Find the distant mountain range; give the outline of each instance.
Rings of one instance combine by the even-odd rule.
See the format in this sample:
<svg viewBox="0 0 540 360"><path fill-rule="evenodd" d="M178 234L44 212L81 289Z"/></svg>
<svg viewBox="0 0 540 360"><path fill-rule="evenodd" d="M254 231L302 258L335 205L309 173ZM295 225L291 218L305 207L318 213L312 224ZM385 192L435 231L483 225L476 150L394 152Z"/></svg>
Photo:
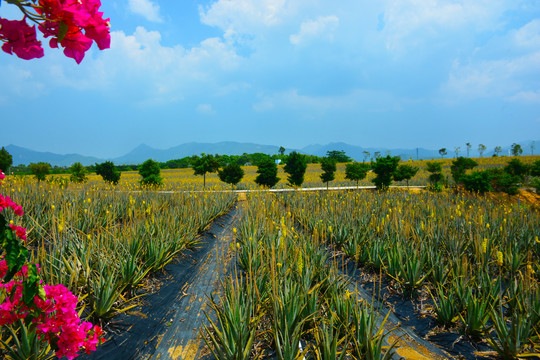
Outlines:
<svg viewBox="0 0 540 360"><path fill-rule="evenodd" d="M13 165L27 164L38 162L47 162L54 166L70 166L76 162L81 162L84 166L109 160L117 164L140 164L149 158L161 162L201 154L240 155L244 153L256 153L277 154L279 150L278 146L249 143L230 142L204 143L191 142L163 150L153 148L144 144L140 145L125 155L110 159L102 159L95 157L73 154L60 155L49 152L40 152L13 145L4 146L13 157ZM377 152L384 156L388 154L394 156L399 156L403 159L435 159L440 158L439 151L422 148L407 149L365 148L340 142L323 145L315 144L299 149L287 149L286 153L296 150L302 153L319 156L324 156L331 150L345 151L348 156L358 161L362 161L367 154L364 152L369 152L369 156L373 156ZM530 154L530 141L518 143L522 146L524 153ZM474 157L479 156L476 145L470 150L470 156ZM454 149L447 148L447 158L456 156ZM501 155L509 155L510 146L502 148ZM485 157L493 155L495 149L489 149L484 152ZM466 156L466 146L461 146L460 155ZM540 141L535 142L540 145Z"/></svg>

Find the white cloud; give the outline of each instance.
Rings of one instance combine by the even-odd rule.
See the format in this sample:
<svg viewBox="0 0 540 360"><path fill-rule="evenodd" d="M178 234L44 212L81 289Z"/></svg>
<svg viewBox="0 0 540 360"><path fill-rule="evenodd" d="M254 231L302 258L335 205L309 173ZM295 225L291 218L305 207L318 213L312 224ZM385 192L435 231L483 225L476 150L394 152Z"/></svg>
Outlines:
<svg viewBox="0 0 540 360"><path fill-rule="evenodd" d="M323 96L312 96L301 94L299 90L294 87L288 90L263 97L261 101L253 105L254 110L261 112L273 109L285 109L302 112L302 113L319 115L328 111L353 110L357 110L377 112L388 112L401 110L404 103L410 103L414 100L397 97L388 92L365 89L355 89L343 95Z"/></svg>
<svg viewBox="0 0 540 360"><path fill-rule="evenodd" d="M212 115L216 114L216 112L213 108L211 104L200 104L196 107L196 111L200 114L207 115Z"/></svg>
<svg viewBox="0 0 540 360"><path fill-rule="evenodd" d="M535 98L535 94L540 85L540 50L523 55L508 56L508 58L491 60L483 59L474 59L464 65L456 61L447 81L442 87L443 94L454 100L470 99L494 97L503 97L510 101L527 100L531 103Z"/></svg>
<svg viewBox="0 0 540 360"><path fill-rule="evenodd" d="M26 98L35 99L47 92L48 90L43 81L34 75L34 72L25 67L25 64L18 64L14 65L8 65L2 72L2 80L0 83L0 92L4 97L4 99L8 99L13 95L20 96ZM7 56L9 55L1 54L1 56Z"/></svg>
<svg viewBox="0 0 540 360"><path fill-rule="evenodd" d="M274 109L275 106L273 102L270 98L266 98L262 100L254 104L253 104L252 108L257 112L266 112L271 110Z"/></svg>
<svg viewBox="0 0 540 360"><path fill-rule="evenodd" d="M514 37L515 44L520 47L540 49L540 19L535 19L530 22L515 32Z"/></svg>
<svg viewBox="0 0 540 360"><path fill-rule="evenodd" d="M201 21L205 24L219 27L226 30L231 28L241 32L250 32L250 27L257 27L261 25L268 26L276 25L282 20L282 16L287 7L286 0L218 0L206 9L200 8Z"/></svg>
<svg viewBox="0 0 540 360"><path fill-rule="evenodd" d="M540 88L539 90L533 91L521 91L507 98L508 101L521 103L532 104L540 104Z"/></svg>
<svg viewBox="0 0 540 360"><path fill-rule="evenodd" d="M134 13L140 15L144 17L149 21L156 22L162 22L163 20L159 13L160 9L159 5L150 0L129 0L129 9Z"/></svg>
<svg viewBox="0 0 540 360"><path fill-rule="evenodd" d="M297 45L301 43L310 39L326 38L331 40L333 33L339 25L339 18L334 15L324 17L320 16L315 20L306 21L301 24L299 32L297 34L293 34L288 38L292 44Z"/></svg>
<svg viewBox="0 0 540 360"><path fill-rule="evenodd" d="M513 5L507 0L385 0L384 19L385 26L382 32L385 37L386 47L392 50L400 50L419 43L430 38L442 36L448 37L449 33L468 32L468 36L474 30L493 30L501 27L500 18L503 13L513 6L518 6L516 1Z"/></svg>

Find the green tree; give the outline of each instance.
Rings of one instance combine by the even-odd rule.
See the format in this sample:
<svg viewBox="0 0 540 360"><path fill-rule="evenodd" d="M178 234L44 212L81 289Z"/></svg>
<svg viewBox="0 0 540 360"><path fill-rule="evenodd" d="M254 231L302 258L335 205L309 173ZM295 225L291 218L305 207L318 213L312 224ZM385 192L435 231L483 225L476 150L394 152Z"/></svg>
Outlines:
<svg viewBox="0 0 540 360"><path fill-rule="evenodd" d="M119 181L121 176L121 172L117 169L113 162L107 161L98 165L96 162L95 169L96 175L100 175L105 182L116 186Z"/></svg>
<svg viewBox="0 0 540 360"><path fill-rule="evenodd" d="M307 166L307 161L306 156L299 153L293 150L286 159L286 163L284 167L284 171L290 175L286 178L291 186L301 186L304 181L304 177Z"/></svg>
<svg viewBox="0 0 540 360"><path fill-rule="evenodd" d="M470 174L461 176L461 180L465 189L468 191L476 192L480 193L484 193L492 190L491 181L492 177L489 171L476 171Z"/></svg>
<svg viewBox="0 0 540 360"><path fill-rule="evenodd" d="M443 179L442 170L442 166L441 162L437 162L433 161L434 162L428 162L426 163L427 167L427 170L430 174L428 178L430 183L430 189L438 191L442 190L441 183Z"/></svg>
<svg viewBox="0 0 540 360"><path fill-rule="evenodd" d="M363 153L363 162L365 162L369 159L371 154L370 153L369 151L365 151L365 150L361 153Z"/></svg>
<svg viewBox="0 0 540 360"><path fill-rule="evenodd" d="M359 181L363 179L367 176L367 174L370 169L371 168L369 164L354 162L356 163L351 163L346 165L345 172L345 178L352 181L356 181L357 185L357 189L358 187Z"/></svg>
<svg viewBox="0 0 540 360"><path fill-rule="evenodd" d="M531 163L530 169L530 173L531 175L536 177L540 177L540 160L536 160L532 165Z"/></svg>
<svg viewBox="0 0 540 360"><path fill-rule="evenodd" d="M466 174L466 170L472 169L478 165L477 162L469 158L462 157L458 157L452 161L451 169L451 173L455 183L458 184L462 184L462 177Z"/></svg>
<svg viewBox="0 0 540 360"><path fill-rule="evenodd" d="M502 147L501 146L497 146L494 148L494 152L495 156L500 156L500 155L502 151Z"/></svg>
<svg viewBox="0 0 540 360"><path fill-rule="evenodd" d="M147 159L139 168L139 173L142 178L140 181L141 185L146 186L150 186L157 187L162 185L163 180L160 174L161 169L158 162L151 159Z"/></svg>
<svg viewBox="0 0 540 360"><path fill-rule="evenodd" d="M266 157L268 158L263 159L258 163L258 167L257 171L258 175L255 180L256 183L261 186L272 187L279 182L280 178L276 176L278 172L277 164L270 157Z"/></svg>
<svg viewBox="0 0 540 360"><path fill-rule="evenodd" d="M439 148L439 153L441 156L441 158L444 158L445 155L447 155L447 149L445 148L441 148L440 150Z"/></svg>
<svg viewBox="0 0 540 360"><path fill-rule="evenodd" d="M409 165L399 165L396 169L393 176L395 181L399 181L406 180L407 184L407 187L409 187L409 180L416 175L419 169L420 168Z"/></svg>
<svg viewBox="0 0 540 360"><path fill-rule="evenodd" d="M86 178L87 171L85 167L79 162L75 162L70 168L71 173L70 180L71 181L75 183L83 183L87 181L87 176Z"/></svg>
<svg viewBox="0 0 540 360"><path fill-rule="evenodd" d="M526 178L525 177L529 172L529 167L518 159L516 158L510 160L504 168L504 171L509 174L514 176L518 176L522 181Z"/></svg>
<svg viewBox="0 0 540 360"><path fill-rule="evenodd" d="M219 162L217 158L210 154L206 154L202 153L200 157L196 157L192 164L192 167L194 171L194 175L203 175L203 187L205 187L205 181L206 173L213 173L218 171L219 167Z"/></svg>
<svg viewBox="0 0 540 360"><path fill-rule="evenodd" d="M327 190L329 187L329 182L334 180L335 178L335 173L337 169L336 164L337 162L335 158L330 157L326 157L322 159L321 164L321 168L323 172L320 176L322 182L327 184Z"/></svg>
<svg viewBox="0 0 540 360"><path fill-rule="evenodd" d="M387 190L392 182L393 175L397 167L401 157L392 157L388 155L385 157L378 157L375 162L372 162L371 167L376 176L372 181L375 185L378 190Z"/></svg>
<svg viewBox="0 0 540 360"><path fill-rule="evenodd" d="M472 148L472 144L469 142L466 143L467 153L467 157L470 157L470 149Z"/></svg>
<svg viewBox="0 0 540 360"><path fill-rule="evenodd" d="M508 172L501 168L494 168L487 170L491 175L492 179L491 183L492 183L494 190L500 192L504 192L510 195L516 195L519 191L519 185L522 180L520 176L514 175Z"/></svg>
<svg viewBox="0 0 540 360"><path fill-rule="evenodd" d="M12 157L12 156L3 146L0 152L0 171L6 173L4 174L8 174L9 169L13 162Z"/></svg>
<svg viewBox="0 0 540 360"><path fill-rule="evenodd" d="M521 145L517 144L518 143L513 143L511 147L511 152L513 156L518 156L522 154L523 153L523 149L522 149Z"/></svg>
<svg viewBox="0 0 540 360"><path fill-rule="evenodd" d="M278 151L281 156L283 156L286 150L283 146L280 146L279 150Z"/></svg>
<svg viewBox="0 0 540 360"><path fill-rule="evenodd" d="M225 166L222 170L218 170L218 175L221 181L230 184L232 188L237 185L242 179L244 175L244 171L238 163L232 163Z"/></svg>
<svg viewBox="0 0 540 360"><path fill-rule="evenodd" d="M39 182L45 180L47 174L48 175L49 174L51 169L51 165L47 163L43 162L39 162L37 163L32 163L29 165L31 173L33 174L38 181Z"/></svg>
<svg viewBox="0 0 540 360"><path fill-rule="evenodd" d="M481 157L483 157L483 154L487 148L484 144L479 144L478 149L479 152Z"/></svg>
<svg viewBox="0 0 540 360"><path fill-rule="evenodd" d="M460 153L460 149L462 148L459 147L455 147L454 149L456 156L456 158L458 158Z"/></svg>
<svg viewBox="0 0 540 360"><path fill-rule="evenodd" d="M350 157L346 155L345 151L341 150L330 150L332 151L327 151L327 157L330 158L334 159L334 160L339 163L343 163L350 162L352 159Z"/></svg>

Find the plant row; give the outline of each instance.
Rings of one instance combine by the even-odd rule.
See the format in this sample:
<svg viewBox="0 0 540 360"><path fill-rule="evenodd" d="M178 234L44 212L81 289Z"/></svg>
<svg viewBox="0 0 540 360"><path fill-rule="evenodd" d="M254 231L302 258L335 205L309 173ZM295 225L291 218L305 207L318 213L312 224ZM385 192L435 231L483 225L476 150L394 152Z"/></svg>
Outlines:
<svg viewBox="0 0 540 360"><path fill-rule="evenodd" d="M540 239L540 216L538 212L516 203L493 202L480 197L446 193L412 193L396 190L385 193L371 192L354 193L284 194L282 198L299 222L315 236L340 249L367 273L383 272L392 291L399 291L404 297L413 299L427 295L434 301L430 314L444 331L462 333L475 342L487 342L502 358L511 359L540 352Z"/></svg>
<svg viewBox="0 0 540 360"><path fill-rule="evenodd" d="M269 193L251 194L248 200L249 206L245 210L233 244L233 255L239 270L222 283L220 295L210 297L211 313L215 314L215 321L209 316L210 324L204 331L205 339L211 351L217 359L254 359L268 357L279 359L300 359L304 358L329 359L389 359L393 352L387 341L387 332L384 328L386 319L368 304L359 300L345 277L339 274L322 243L295 230L294 221L291 216L283 216L283 207Z"/></svg>

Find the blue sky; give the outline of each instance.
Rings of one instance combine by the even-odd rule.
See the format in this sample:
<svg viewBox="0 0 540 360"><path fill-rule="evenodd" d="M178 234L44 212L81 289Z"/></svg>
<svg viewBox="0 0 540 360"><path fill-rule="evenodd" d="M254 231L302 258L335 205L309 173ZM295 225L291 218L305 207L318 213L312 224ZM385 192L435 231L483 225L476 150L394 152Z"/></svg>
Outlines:
<svg viewBox="0 0 540 360"><path fill-rule="evenodd" d="M540 130L540 2L513 0L324 0L215 0L211 1L103 0L102 9L111 20L112 48L103 52L92 47L80 66L57 50L46 48L44 58L28 62L0 52L0 145L14 144L35 150L112 157L123 155L141 143L163 149L187 142L241 141L297 148L315 143L344 142L365 147L408 148L423 147L435 149L483 143L490 148L539 138ZM20 18L15 7L4 2L0 8L0 16L11 19Z"/></svg>

